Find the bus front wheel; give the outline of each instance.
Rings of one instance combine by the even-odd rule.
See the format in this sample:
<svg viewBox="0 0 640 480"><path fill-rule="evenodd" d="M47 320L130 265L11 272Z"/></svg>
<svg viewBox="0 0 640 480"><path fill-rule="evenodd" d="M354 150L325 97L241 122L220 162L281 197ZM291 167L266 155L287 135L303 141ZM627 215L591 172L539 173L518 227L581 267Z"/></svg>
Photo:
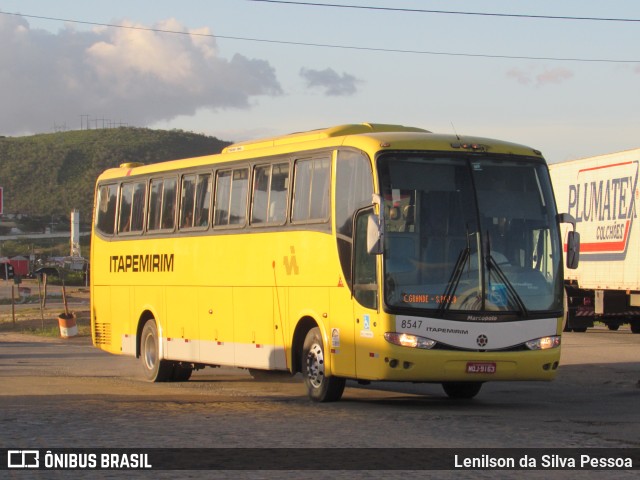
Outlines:
<svg viewBox="0 0 640 480"><path fill-rule="evenodd" d="M159 339L157 331L156 322L152 319L146 322L143 329L140 344L140 357L143 370L146 379L152 382L162 382L171 380L173 375L173 363L165 360L160 360L159 355Z"/></svg>
<svg viewBox="0 0 640 480"><path fill-rule="evenodd" d="M443 388L448 397L454 399L470 399L476 396L479 392L482 386L482 382L443 382L442 385Z"/></svg>
<svg viewBox="0 0 640 480"><path fill-rule="evenodd" d="M342 395L345 387L346 379L333 376L327 376L325 366L325 351L319 327L315 327L310 330L306 336L303 346L302 357L302 371L306 387L310 398L315 401L320 402L327 402L338 401Z"/></svg>

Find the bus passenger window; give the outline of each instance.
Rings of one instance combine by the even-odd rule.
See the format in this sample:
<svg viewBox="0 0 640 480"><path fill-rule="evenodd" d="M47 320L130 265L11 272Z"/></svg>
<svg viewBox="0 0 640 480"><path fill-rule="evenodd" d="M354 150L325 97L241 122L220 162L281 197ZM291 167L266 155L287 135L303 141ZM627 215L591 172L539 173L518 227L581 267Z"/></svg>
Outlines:
<svg viewBox="0 0 640 480"><path fill-rule="evenodd" d="M136 232L141 232L143 228L143 223L145 196L145 184L142 182L128 183L122 185L121 190L118 233Z"/></svg>
<svg viewBox="0 0 640 480"><path fill-rule="evenodd" d="M132 195L132 184L124 184L121 188L120 199L119 220L118 233L127 232L130 230L131 199Z"/></svg>
<svg viewBox="0 0 640 480"><path fill-rule="evenodd" d="M175 220L177 185L177 180L173 178L164 180L163 198L162 205L162 220L161 225L162 229L173 229L175 225Z"/></svg>
<svg viewBox="0 0 640 480"><path fill-rule="evenodd" d="M216 192L214 212L214 226L243 226L246 219L246 214L249 170L247 167L238 169L223 171L219 171L216 180Z"/></svg>
<svg viewBox="0 0 640 480"><path fill-rule="evenodd" d="M292 221L302 222L303 221L322 221L327 219L329 210L330 176L330 158L315 158L317 159L296 160L294 178L294 195L293 202Z"/></svg>
<svg viewBox="0 0 640 480"><path fill-rule="evenodd" d="M269 202L269 186L271 174L271 165L259 166L255 168L253 188L253 201L251 217L251 224L258 224L266 222Z"/></svg>
<svg viewBox="0 0 640 480"><path fill-rule="evenodd" d="M155 231L165 229L173 229L175 220L176 198L176 194L177 180L172 178L166 179L152 179L150 187L149 213L147 227L149 231Z"/></svg>
<svg viewBox="0 0 640 480"><path fill-rule="evenodd" d="M251 224L283 224L286 218L286 211L288 187L288 179L289 167L288 163L282 163L273 165L259 166L255 168L253 191L253 202L251 218Z"/></svg>
<svg viewBox="0 0 640 480"><path fill-rule="evenodd" d="M147 229L151 231L160 229L161 222L160 222L162 210L162 199L163 181L155 179L151 181L149 207L148 225Z"/></svg>
<svg viewBox="0 0 640 480"><path fill-rule="evenodd" d="M194 227L207 227L209 222L209 217L211 194L211 174L200 174L198 176L196 188L196 195L194 209Z"/></svg>
<svg viewBox="0 0 640 480"><path fill-rule="evenodd" d="M287 163L273 165L272 176L271 180L269 200L268 223L281 224L286 220L286 211L288 195L289 175L289 164Z"/></svg>
<svg viewBox="0 0 640 480"><path fill-rule="evenodd" d="M182 191L180 211L180 229L190 228L193 227L193 214L195 199L195 189L196 175L184 175L182 181Z"/></svg>
<svg viewBox="0 0 640 480"><path fill-rule="evenodd" d="M139 182L134 184L133 189L132 209L131 216L131 231L135 232L139 232L143 231L144 219L145 196L146 192L145 183Z"/></svg>
<svg viewBox="0 0 640 480"><path fill-rule="evenodd" d="M115 227L115 218L117 198L117 185L105 185L100 187L98 194L96 221L96 227L99 231L108 235L113 235Z"/></svg>
<svg viewBox="0 0 640 480"><path fill-rule="evenodd" d="M234 170L233 174L231 194L229 224L234 225L244 225L246 217L248 185L249 170L247 168Z"/></svg>
<svg viewBox="0 0 640 480"><path fill-rule="evenodd" d="M229 212L229 202L231 187L231 171L222 171L217 173L216 184L215 206L214 211L214 225L219 226L228 224Z"/></svg>

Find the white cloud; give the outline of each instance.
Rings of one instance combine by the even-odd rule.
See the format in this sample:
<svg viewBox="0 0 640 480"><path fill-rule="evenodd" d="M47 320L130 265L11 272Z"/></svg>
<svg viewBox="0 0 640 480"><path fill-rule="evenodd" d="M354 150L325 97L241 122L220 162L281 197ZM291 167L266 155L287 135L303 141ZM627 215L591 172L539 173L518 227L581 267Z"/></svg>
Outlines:
<svg viewBox="0 0 640 480"><path fill-rule="evenodd" d="M302 68L299 74L306 80L307 88L318 88L323 89L326 95L333 96L343 96L352 95L357 92L357 84L363 82L352 75L345 73L340 76L337 72L330 68L323 70L317 70Z"/></svg>
<svg viewBox="0 0 640 480"><path fill-rule="evenodd" d="M91 31L80 32L68 27L55 34L31 28L25 18L13 16L0 16L0 102L2 109L0 120L0 134L10 134L49 131L56 122L78 122L81 114L110 117L133 125L142 126L183 115L193 115L197 109L248 108L252 97L264 95L276 96L283 93L274 70L267 61L236 55L229 59L221 57L214 39L207 28L190 30L201 35L193 36L146 31L128 28L97 28ZM160 30L187 31L178 21L170 19L152 26ZM122 25L130 27L144 27L125 21Z"/></svg>

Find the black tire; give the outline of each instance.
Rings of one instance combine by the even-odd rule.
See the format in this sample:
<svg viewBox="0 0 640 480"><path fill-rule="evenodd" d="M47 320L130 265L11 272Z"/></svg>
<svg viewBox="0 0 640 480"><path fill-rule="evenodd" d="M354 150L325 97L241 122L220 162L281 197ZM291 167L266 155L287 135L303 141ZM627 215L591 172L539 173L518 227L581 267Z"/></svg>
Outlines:
<svg viewBox="0 0 640 480"><path fill-rule="evenodd" d="M587 327L573 327L572 330L573 332L580 333L585 333L587 331Z"/></svg>
<svg viewBox="0 0 640 480"><path fill-rule="evenodd" d="M615 331L619 330L620 325L618 324L607 324L608 329L611 331Z"/></svg>
<svg viewBox="0 0 640 480"><path fill-rule="evenodd" d="M193 368L189 366L183 365L179 363L175 363L173 366L172 381L179 382L184 382L189 380L193 372Z"/></svg>
<svg viewBox="0 0 640 480"><path fill-rule="evenodd" d="M482 382L443 382L442 385L443 388L448 397L454 399L470 399L476 396L480 391L482 386Z"/></svg>
<svg viewBox="0 0 640 480"><path fill-rule="evenodd" d="M173 379L174 364L169 361L159 359L159 340L155 320L151 319L144 324L140 341L140 358L144 374L146 379L152 382L160 382L169 381Z"/></svg>
<svg viewBox="0 0 640 480"><path fill-rule="evenodd" d="M631 323L630 321L630 326L631 332L635 334L639 334L640 332L640 321L632 321Z"/></svg>
<svg viewBox="0 0 640 480"><path fill-rule="evenodd" d="M338 401L342 396L345 386L346 380L343 378L325 375L325 351L319 327L314 327L307 334L303 345L301 369L307 389L309 397L313 400L319 402L329 402Z"/></svg>

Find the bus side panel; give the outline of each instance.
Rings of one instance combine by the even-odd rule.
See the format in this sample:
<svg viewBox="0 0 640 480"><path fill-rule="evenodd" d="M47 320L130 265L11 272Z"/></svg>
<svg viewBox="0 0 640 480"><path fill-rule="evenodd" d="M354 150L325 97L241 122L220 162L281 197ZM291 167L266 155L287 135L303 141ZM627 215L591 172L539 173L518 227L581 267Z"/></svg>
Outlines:
<svg viewBox="0 0 640 480"><path fill-rule="evenodd" d="M292 326L291 333L293 333L299 320L305 317L312 318L318 325L325 339L325 355L326 367L331 368L331 355L330 357L331 333L327 320L330 312L330 296L328 287L319 287L291 287L289 290L289 316Z"/></svg>
<svg viewBox="0 0 640 480"><path fill-rule="evenodd" d="M355 343L354 330L355 332L355 319L353 315L353 301L351 297L351 292L347 286L330 288L330 298L331 312L329 318L330 331L328 332L329 336L329 347L331 354L331 358L332 370L335 375L354 378L356 376Z"/></svg>
<svg viewBox="0 0 640 480"><path fill-rule="evenodd" d="M273 287L274 297L274 348L271 354L270 363L276 370L289 370L290 360L290 343L285 339L291 339L293 335L290 326L286 313L288 310L288 288Z"/></svg>
<svg viewBox="0 0 640 480"><path fill-rule="evenodd" d="M273 363L274 343L274 292L272 287L234 287L234 317L236 321L236 326L234 334L236 365L243 367L251 367L265 369L273 369L277 366ZM280 355L283 356L282 349Z"/></svg>
<svg viewBox="0 0 640 480"><path fill-rule="evenodd" d="M171 286L166 288L166 322L164 335L167 347L166 357L172 360L178 360L192 362L197 362L199 357L199 337L197 315L198 297L196 287L190 286Z"/></svg>
<svg viewBox="0 0 640 480"><path fill-rule="evenodd" d="M131 321L130 286L118 286L112 285L110 294L111 298L111 319L118 319L112 322L112 341L114 348L118 349L120 353L132 354L132 352L126 348L123 348L123 343L128 346L128 336L131 331L130 325Z"/></svg>
<svg viewBox="0 0 640 480"><path fill-rule="evenodd" d="M143 325L138 325L145 311L152 313L153 318L156 323L162 347L161 353L162 359L166 356L164 348L164 337L166 334L165 321L166 317L165 306L165 287L157 285L143 285L132 287L132 309L130 329L130 335L135 336L139 326L141 331Z"/></svg>
<svg viewBox="0 0 640 480"><path fill-rule="evenodd" d="M94 286L91 293L92 313L92 329L93 341L95 346L111 353L121 354L119 339L113 336L113 331L111 292L111 287L107 286Z"/></svg>
<svg viewBox="0 0 640 480"><path fill-rule="evenodd" d="M234 325L232 287L201 287L199 291L198 304L198 317L200 340L200 362L207 364L220 365L234 365L235 358Z"/></svg>

